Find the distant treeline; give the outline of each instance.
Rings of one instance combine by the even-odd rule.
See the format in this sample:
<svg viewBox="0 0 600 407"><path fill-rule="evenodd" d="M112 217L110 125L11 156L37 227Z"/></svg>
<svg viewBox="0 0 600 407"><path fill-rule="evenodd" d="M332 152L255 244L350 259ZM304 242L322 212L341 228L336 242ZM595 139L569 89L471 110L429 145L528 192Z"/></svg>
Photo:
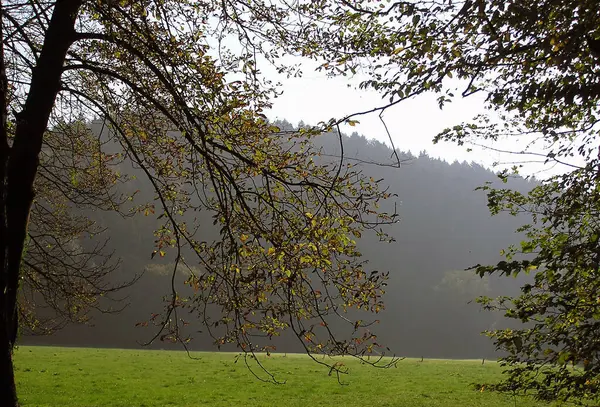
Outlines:
<svg viewBox="0 0 600 407"><path fill-rule="evenodd" d="M390 210L396 202L401 221L388 230L397 240L392 243L380 243L376 237L364 234L359 246L371 269L391 272L385 300L387 308L377 317L381 322L372 329L378 336L378 341L402 356L448 358L473 358L494 357L494 351L490 341L481 335L481 331L506 325L500 316L482 310L472 300L479 295L515 294L523 279L495 278L483 280L464 269L479 263L489 263L499 260L500 249L520 239L513 231L525 221L503 214L493 217L488 213L485 194L474 188L498 180L493 172L476 164L449 162L429 157L424 151L418 156L398 151L396 156L387 145L355 134L343 137L345 160L361 166L365 174L377 179L383 178L391 193L397 194L397 199L385 203ZM123 261L118 278L125 280L136 274L144 272L137 284L115 295L124 299L115 306L129 305L119 313L94 315L92 326L70 326L48 337L23 336L21 343L136 348L151 338L157 328L136 326L137 322L147 321L152 314L163 311L163 297L170 293L170 257L150 259L154 242L153 231L157 224L156 216L139 215L125 219L112 213L98 213L93 216L107 229L111 239L110 244ZM135 200L152 201L154 193L138 169L126 167L122 170L136 177L125 185L133 191L139 190ZM200 324L192 319L188 329L194 338L190 345L191 349L204 350L216 349ZM323 159L336 160L340 153L338 136L330 134L315 139L323 148ZM202 224L207 241L219 236L209 213L194 213L190 221ZM274 341L279 352L302 351L297 339L291 335ZM527 190L532 186L527 180L516 179L509 185L520 190ZM177 346L156 341L151 347L162 348ZM92 129L100 133L101 123L92 123ZM292 128L289 123L281 122L278 126ZM394 167L399 157L402 163L401 168ZM179 283L186 277L180 272Z"/></svg>

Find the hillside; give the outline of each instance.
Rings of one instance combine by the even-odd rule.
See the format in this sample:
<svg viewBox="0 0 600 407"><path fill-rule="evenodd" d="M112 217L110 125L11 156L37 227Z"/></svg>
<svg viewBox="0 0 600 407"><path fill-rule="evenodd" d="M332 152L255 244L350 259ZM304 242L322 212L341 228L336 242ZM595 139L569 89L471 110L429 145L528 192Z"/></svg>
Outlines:
<svg viewBox="0 0 600 407"><path fill-rule="evenodd" d="M385 309L380 318L381 322L375 330L381 342L402 356L450 358L476 358L493 356L493 349L488 339L479 335L482 330L503 324L497 316L481 311L476 303L467 304L476 295L513 294L521 281L507 278L482 281L470 273L460 271L477 263L493 262L498 259L500 249L519 240L514 231L522 221L504 214L492 218L487 211L485 193L473 190L488 181L497 181L494 173L480 166L467 163L447 163L422 153L417 157L400 152L403 162L400 168L379 164L394 163L393 151L384 144L354 134L344 138L344 155L347 161L361 166L365 174L384 181L397 196L395 201L401 220L388 230L397 240L392 243L379 243L374 236L363 235L359 247L372 268L390 272ZM162 309L161 298L170 290L167 268L160 266L161 260L150 260L154 238L152 231L156 223L155 216L138 216L124 219L112 214L96 214L97 219L107 228L111 238L111 244L123 261L120 273L122 279L148 269L139 282L120 295L127 296L128 307L117 315L95 315L93 327L70 326L50 337L23 337L23 343L88 346L135 347L152 336L152 328L136 328L135 323ZM124 168L137 177L126 187L141 190L135 199L151 201L153 194L137 169ZM333 159L340 154L336 136L325 135L316 140L324 148L324 155ZM211 228L210 214L194 214L196 222L207 225L204 231L207 240L218 236L217 231ZM276 342L280 351L300 351L296 338L283 338ZM213 349L210 339L197 332L191 348L202 350ZM530 187L527 181L517 179L512 182L512 187L524 190ZM93 124L94 131L100 132L99 124ZM192 326L194 332L202 330L201 326ZM167 347L162 342L154 347Z"/></svg>

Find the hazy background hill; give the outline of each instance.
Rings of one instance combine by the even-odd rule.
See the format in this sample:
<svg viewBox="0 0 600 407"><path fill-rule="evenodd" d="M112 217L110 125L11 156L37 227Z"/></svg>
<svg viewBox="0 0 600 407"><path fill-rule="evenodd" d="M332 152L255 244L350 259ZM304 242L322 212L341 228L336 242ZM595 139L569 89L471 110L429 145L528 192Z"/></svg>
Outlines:
<svg viewBox="0 0 600 407"><path fill-rule="evenodd" d="M361 165L365 174L376 179L384 178L392 193L396 193L400 222L388 229L397 242L381 244L373 237L362 237L361 250L374 269L390 272L385 309L375 330L381 342L401 356L452 358L469 358L492 357L494 353L490 341L479 333L484 330L504 326L499 316L481 310L477 304L469 302L478 295L514 294L522 280L510 278L494 278L483 280L464 269L475 264L493 262L499 259L499 250L519 240L514 231L523 221L507 215L490 216L487 210L485 193L473 190L488 181L497 182L494 173L480 166L462 162L450 163L430 157L423 151L418 157L398 151L403 163L399 169L378 164L396 162L392 150L384 144L354 134L344 138L344 154L347 159ZM139 282L120 295L127 296L128 307L117 315L96 315L93 326L70 326L49 337L24 337L21 343L89 346L134 347L151 338L154 329L134 327L136 322L148 319L149 314L162 310L162 297L170 292L168 269L149 257L153 249L155 217L136 216L127 220L111 214L96 214L97 218L110 232L112 246L122 258L121 277L125 278L146 269ZM137 199L152 200L153 192L141 174L133 168L124 169L138 177L126 186L139 192ZM325 135L317 140L327 155L336 156L340 153L337 136ZM291 337L278 340L278 351L302 351L296 339ZM191 348L205 350L214 349L210 339L197 332ZM508 185L520 190L528 190L532 184L517 178ZM210 214L193 214L209 225ZM206 230L207 239L216 237L217 230ZM95 123L91 127L98 133L102 125ZM153 347L168 347L163 342L156 342ZM290 127L290 123L278 123L283 127Z"/></svg>

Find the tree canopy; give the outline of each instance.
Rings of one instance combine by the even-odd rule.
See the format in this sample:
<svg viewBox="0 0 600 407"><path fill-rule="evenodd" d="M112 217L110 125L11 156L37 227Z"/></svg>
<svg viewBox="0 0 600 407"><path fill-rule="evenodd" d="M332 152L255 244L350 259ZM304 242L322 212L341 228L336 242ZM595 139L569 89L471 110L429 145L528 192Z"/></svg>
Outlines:
<svg viewBox="0 0 600 407"><path fill-rule="evenodd" d="M531 213L534 221L520 230L528 235L523 245L506 249L507 259L493 266L477 266L479 273L534 274L535 283L524 287L520 298L482 301L490 307L508 307L507 315L528 323L524 328L493 332L497 344L510 352L504 360L510 376L496 389L533 392L542 400L595 399L598 385L597 320L598 229L597 224L598 155L597 148L599 21L596 2L464 0L382 2L333 0L303 2L139 0L106 1L68 0L45 2L30 0L2 3L2 133L0 137L0 302L2 357L1 389L13 389L3 398L16 405L12 383L11 352L16 339L18 286L30 248L28 229L43 231L44 218L32 216L42 201L32 189L42 174L41 152L51 144L48 129L77 118L102 118L110 129L110 139L152 182L157 200L141 204L140 211L165 221L157 230L154 256L173 258L173 275L180 266L199 266L203 272L190 274L188 283L196 294L184 299L174 286L164 314L158 318L162 338L185 342L179 330L183 308L196 314L213 331L217 344L233 342L246 351L269 349L255 340L290 328L312 352L363 354L378 344L363 320L349 319L354 341L338 341L330 328L328 318L352 307L376 312L380 310L385 274L367 272L355 242L369 228L387 240L379 225L394 221L394 214L380 213L378 206L389 194L355 168L340 161L324 159L309 140L342 122L352 122L363 112L322 123L321 129L306 128L292 132L276 128L264 116L279 88L260 72L265 63L288 75L301 75L301 70L282 57L292 55L314 58L329 75L365 75L361 87L381 92L385 102L369 112L380 112L421 93L436 92L440 108L461 96L484 94L487 113L441 132L435 140L482 144L521 136L528 144L521 152L547 163L564 165L562 174L546 179L528 195L486 186L491 212ZM202 225L185 217L197 211L212 213L221 236L213 241L202 240ZM79 178L74 176L66 190L51 190L77 206ZM210 303L220 308L222 319L209 320L205 311ZM93 196L92 206L102 202L102 196ZM584 365L582 369L570 369L568 363ZM48 286L50 280L39 278L36 283Z"/></svg>
<svg viewBox="0 0 600 407"><path fill-rule="evenodd" d="M506 150L501 141L519 140L524 147L513 152L518 155L560 169L527 194L485 185L491 212L529 213L533 221L519 229L527 237L520 246L512 246L502 252L506 259L495 265L474 267L482 275L497 273L512 276L522 273L533 274L533 282L522 287L522 294L516 298L480 299L487 308L505 310L507 316L523 322L521 329L498 330L490 333L499 348L509 352L501 361L507 368L508 375L502 383L488 388L516 393L532 393L539 399L584 402L597 399L600 374L598 354L598 329L600 305L598 286L599 260L598 198L600 166L598 144L600 20L596 2L588 1L407 1L386 3L356 2L322 3L323 8L331 11L327 20L305 38L304 46L313 46L324 59L322 67L333 75L361 72L369 75L360 87L378 91L386 98L384 103L373 111L383 111L413 96L428 92L437 94L440 108L462 96L484 95L487 112L466 123L461 123L440 133L435 140L487 146L498 151ZM506 182L521 166L501 172L500 177Z"/></svg>
<svg viewBox="0 0 600 407"><path fill-rule="evenodd" d="M31 0L2 2L1 90L3 103L0 142L0 342L2 349L0 384L2 405L17 405L11 357L19 326L31 320L19 317L19 308L32 316L33 300L25 308L23 290L51 292L37 303L74 314L95 303L107 288L101 284L111 266L97 258L96 264L77 243L77 238L95 233L82 208L124 210L109 190L119 179L117 163L124 158L134 163L152 183L156 199L132 209L162 219L151 256L172 258L174 278L177 268L187 267L191 272L187 282L196 293L185 299L174 283L164 313L154 319L159 324L157 338L185 343L191 338L181 336L179 328L185 322L182 307L200 319L213 334L216 344L235 343L244 353L269 349L268 338L290 329L311 353L363 355L380 347L368 321L344 314L350 308L377 313L381 309L386 273L367 269L355 242L366 231L373 230L383 240L389 239L379 226L395 221L395 215L378 210L379 203L391 195L340 158L325 161L310 141L321 131L309 128L288 132L270 124L264 114L278 88L259 74L258 61L275 62L277 56L304 27L289 16L293 12L306 13L311 21L319 20L316 5L272 5L266 2L137 1ZM109 130L109 140L87 140L85 134L65 130L61 124L76 128L75 120L103 119ZM209 212L220 229L220 238L210 241L202 237L203 225L188 216L196 212ZM353 333L351 340L339 340L328 324L330 315L343 317ZM101 153L103 144L109 142L122 150L114 156ZM64 245L51 242L61 236L61 225L70 226ZM225 41L235 34L241 46L227 50ZM221 317L209 320L206 311L211 306L219 308ZM278 64L280 71L294 73L294 67ZM344 369L335 363L333 372ZM94 256L102 256L101 246Z"/></svg>

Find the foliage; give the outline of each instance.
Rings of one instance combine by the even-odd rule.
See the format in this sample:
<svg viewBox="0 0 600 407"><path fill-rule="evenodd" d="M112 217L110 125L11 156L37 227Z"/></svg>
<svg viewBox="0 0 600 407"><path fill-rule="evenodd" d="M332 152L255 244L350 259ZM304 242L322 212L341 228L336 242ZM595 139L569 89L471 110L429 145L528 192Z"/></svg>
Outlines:
<svg viewBox="0 0 600 407"><path fill-rule="evenodd" d="M492 325L497 314L483 312L477 304L468 301L485 292L472 291L460 298L452 293L431 292L432 287L440 283L446 270L461 270L475 263L496 258L498 247L504 247L520 239L514 232L521 222L507 214L490 218L483 194L472 192L475 187L495 178L494 172L481 167L422 158L403 165L401 171L392 166L365 164L371 162L393 164L392 150L383 144L357 136L342 138L347 161L360 164L364 175L376 179L384 179L390 191L396 192L402 201L399 211L402 221L386 229L397 238L397 242L381 245L375 235L365 233L357 243L360 251L372 270L390 270L384 298L385 310L377 316L380 328L376 330L379 341L405 356L445 358L494 358L494 346L479 333ZM118 293L118 297L126 297L127 309L117 315L93 315L93 327L70 326L53 336L44 338L23 338L20 344L130 348L148 340L150 329L138 329L131 322L142 322L162 308L161 299L169 290L173 267L171 255L150 260L148 254L155 238L152 233L159 221L149 214L124 219L110 213L102 213L99 222L108 231L117 256L122 258L121 268L122 272L144 270L144 275L131 287ZM127 174L138 177L122 185L130 191L141 190L135 196L135 201L144 202L153 198L150 182L141 174L127 170ZM524 279L490 278L488 296L517 293ZM191 324L184 328L195 337L188 345L189 350L211 350L211 340L206 331L198 333L192 318L185 318ZM277 346L277 352L302 352L302 346L295 336L284 334L268 343ZM197 223L204 224L202 234L212 239L218 237L220 227L212 225L210 213L193 213ZM318 137L325 155L339 156L339 137L331 133ZM176 284L181 284L189 275L188 268L181 264L177 274ZM479 286L483 281L472 271L462 271L463 276ZM181 345L156 341L150 348L178 349ZM526 180L515 181L525 192L531 187ZM294 129L290 124L276 123L281 129ZM382 209L393 209L393 202L384 202ZM102 123L93 123L93 131L98 134ZM224 346L221 350L233 350L234 346ZM213 309L212 317L218 316L218 310ZM400 152L401 159L411 157Z"/></svg>
<svg viewBox="0 0 600 407"><path fill-rule="evenodd" d="M80 308L96 304L89 299L105 289L98 284L107 273L86 274L78 260L84 250L70 244L84 232L75 226L65 235L66 245L50 247L55 252L43 258L52 269L57 258L68 255L67 274L50 273L35 262L23 263L30 211L46 202L62 214L89 204L82 198L91 193L89 206L103 208L112 201L106 191L116 175L104 170L106 161L126 159L142 170L154 187L155 202L143 202L137 210L165 222L155 231L156 245L151 257L171 257L173 264L172 292L155 338L184 343L191 339L180 330L190 322L183 319L182 307L200 319L218 344L234 343L246 352L268 349L268 339L289 328L303 342L307 352L364 355L380 348L368 322L342 315L351 308L378 313L381 309L386 274L367 270L355 243L365 231L374 230L382 240L390 240L380 226L395 221L395 214L382 213L377 207L391 195L342 159L333 162L321 159L311 140L320 135L320 129L306 128L293 132L282 131L267 121L264 112L278 92L277 86L262 77L257 64L265 59L291 75L296 68L274 61L304 28L290 17L295 12L307 13L307 20L318 21L319 5L228 2L130 0L118 1L65 0L47 3L32 0L3 2L2 95L3 100L0 163L0 247L0 315L3 320L0 342L6 347L2 387L10 388L10 352L15 342L18 323L17 296L24 263L37 278L28 281L33 290L46 289L45 303L56 306L55 293L60 295L59 311L78 318ZM109 133L88 145L85 134L68 140L68 145L54 145L49 130L63 123L100 118L106 124ZM31 191L43 176L44 163L39 156L49 149L49 168L62 158L62 148L68 159L56 189L37 199ZM200 266L201 272L192 274L187 282L196 292L190 299L181 296L175 282L176 270L181 266ZM220 229L219 239L205 239L202 227L190 214L209 212ZM329 316L341 316L354 332L348 340L337 338L330 326ZM45 217L33 218L32 230L52 236ZM116 156L93 151L106 144L118 149ZM241 45L236 51L226 47L227 40L236 34ZM220 318L210 320L206 311L209 305L221 310ZM63 221L85 224L86 220L66 215ZM5 403L16 404L13 391ZM86 176L98 176L92 183ZM117 201L110 209L120 209Z"/></svg>
<svg viewBox="0 0 600 407"><path fill-rule="evenodd" d="M361 73L369 75L360 87L379 91L387 102L371 111L382 111L413 96L428 92L437 94L440 108L460 96L466 97L478 93L484 97L487 112L467 123L459 124L440 133L436 138L463 144L486 145L496 151L505 151L496 141L518 139L524 148L515 154L559 169L558 175L551 176L525 194L489 185L484 186L492 212L528 213L533 221L519 230L526 238L520 247L511 247L503 253L507 258L493 266L475 267L481 275L493 273L513 275L526 272L534 274L534 282L524 286L519 298L481 299L487 307L505 309L507 316L523 322L521 328L492 332L496 345L509 353L502 360L509 374L496 390L533 393L540 399L581 402L597 401L600 382L600 360L598 356L598 321L600 306L598 286L599 260L598 192L600 179L598 149L600 18L595 1L502 1L467 0L463 1L341 2L321 2L325 20L313 26L299 47L312 47L314 57L323 59L322 69L333 75ZM518 166L499 175L504 182L520 170Z"/></svg>
<svg viewBox="0 0 600 407"><path fill-rule="evenodd" d="M91 210L123 210L127 197L115 188L126 179L118 174L115 168L119 160L118 156L104 153L100 141L90 132L85 123L76 121L72 123L59 123L45 135L45 143L35 184L36 197L32 205L28 233L28 242L25 249L22 270L22 288L19 305L21 328L26 332L37 334L49 334L71 322L88 322L90 310L109 312L117 310L104 301L110 294L135 282L135 277L121 283L116 283L117 278L108 279L119 269L119 262L108 248L108 238L102 238L105 232L87 213Z"/></svg>
<svg viewBox="0 0 600 407"><path fill-rule="evenodd" d="M357 360L339 357L333 359L344 363L350 370L350 374L344 377L345 386L340 386L334 377L328 375L328 369L320 369L305 355L287 353L257 354L258 360L287 385L276 386L258 381L249 373L241 357L232 353L192 352L193 361L184 352L162 351L41 347L22 346L15 352L17 380L21 389L22 405L27 406L127 406L136 405L157 406L198 406L203 405L226 406L236 405L257 406L279 406L284 399L288 406L300 407L310 403L327 407L341 405L352 407L363 406L366 401L375 406L397 405L399 401L406 406L478 406L501 407L514 404L513 397L486 391L471 392L469 383L478 380L493 381L501 375L501 367L491 361L481 365L481 360L434 360L406 359L390 369L373 369ZM546 405L525 397L516 399L519 406L530 407ZM248 363L253 364L254 360L248 356Z"/></svg>
<svg viewBox="0 0 600 407"><path fill-rule="evenodd" d="M483 297L479 300L487 309L504 310L506 316L522 322L524 327L517 329L507 329L488 333L499 348L510 352L502 361L509 368L509 377L494 388L503 391L532 391L539 399L584 402L596 400L599 382L598 339L597 330L600 313L598 278L599 263L598 234L598 181L595 175L590 177L591 168L587 167L552 179L534 189L526 196L506 190L491 190L489 194L491 211L521 209L533 214L534 223L520 228L527 238L518 246L511 246L504 253L506 260L494 266L477 266L477 272L481 274L495 272L509 276L524 272L533 274L533 281L523 286L521 295L516 298L501 297L495 300Z"/></svg>

